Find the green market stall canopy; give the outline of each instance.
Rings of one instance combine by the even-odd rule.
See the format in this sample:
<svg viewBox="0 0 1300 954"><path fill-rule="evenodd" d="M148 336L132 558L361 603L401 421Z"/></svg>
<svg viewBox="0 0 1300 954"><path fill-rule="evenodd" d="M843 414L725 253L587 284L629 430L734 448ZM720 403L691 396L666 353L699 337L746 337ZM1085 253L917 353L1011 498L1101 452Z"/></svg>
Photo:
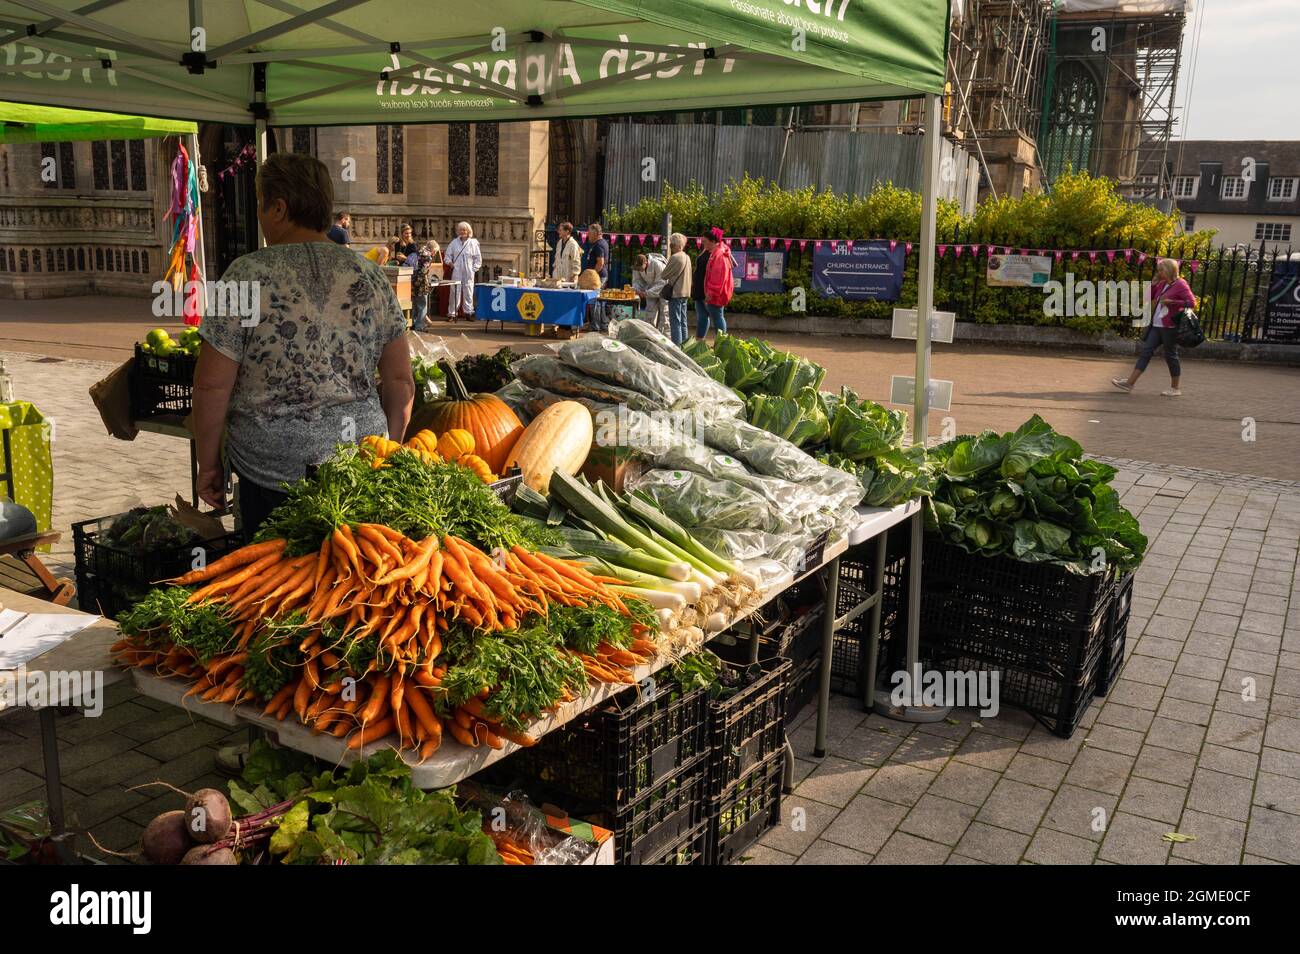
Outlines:
<svg viewBox="0 0 1300 954"><path fill-rule="evenodd" d="M276 126L515 120L904 97L943 93L949 0L494 0L462 4L388 0L0 0L0 98L21 102L203 121L246 123L258 118Z"/></svg>
<svg viewBox="0 0 1300 954"><path fill-rule="evenodd" d="M0 102L0 143L64 142L155 138L196 133L198 127L192 122L162 120L145 117L6 102Z"/></svg>

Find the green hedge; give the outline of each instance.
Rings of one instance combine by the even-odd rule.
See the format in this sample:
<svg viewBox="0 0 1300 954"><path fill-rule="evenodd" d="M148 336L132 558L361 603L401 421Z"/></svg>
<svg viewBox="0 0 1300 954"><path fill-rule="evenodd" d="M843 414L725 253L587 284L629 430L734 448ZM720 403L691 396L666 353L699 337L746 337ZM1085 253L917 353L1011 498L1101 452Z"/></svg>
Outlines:
<svg viewBox="0 0 1300 954"><path fill-rule="evenodd" d="M982 201L971 218L962 217L955 201L938 202L937 232L941 244L994 244L1020 248L1082 249L1139 248L1150 256L1142 266L1117 258L1114 262L1065 259L1053 265L1053 279L1062 280L1067 269L1079 280L1150 281L1157 255L1202 256L1208 252L1213 231L1179 235L1177 216L1119 197L1111 180L1069 172L1057 178L1051 192ZM715 225L731 236L807 238L918 240L921 204L919 194L886 183L862 198L806 188L790 191L748 176L711 196L694 184L682 191L666 184L661 199L644 199L633 206L603 213L607 231L657 233L665 212L672 212L674 230L694 236ZM985 281L986 258L964 254L959 260L950 252L937 262L936 308L955 311L962 321L1061 326L1089 332L1131 330L1127 317L1055 317L1044 314L1042 292L1025 288L989 288ZM785 287L806 289L807 315L858 318L889 318L895 306L915 307L917 255L908 255L900 301L855 302L822 298L812 293L811 252L795 249L789 254ZM735 312L779 317L792 316L789 294L740 293L728 307Z"/></svg>

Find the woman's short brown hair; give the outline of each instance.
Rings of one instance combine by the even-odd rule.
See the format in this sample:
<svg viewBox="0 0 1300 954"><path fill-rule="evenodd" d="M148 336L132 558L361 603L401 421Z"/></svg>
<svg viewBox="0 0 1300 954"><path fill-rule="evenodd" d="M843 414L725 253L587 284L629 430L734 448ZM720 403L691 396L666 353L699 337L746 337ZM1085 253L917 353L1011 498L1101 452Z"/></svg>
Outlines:
<svg viewBox="0 0 1300 954"><path fill-rule="evenodd" d="M302 227L324 232L331 224L334 197L332 182L327 167L318 159L304 154L274 153L260 166L257 175L257 188L260 206L265 209L276 199L285 201L289 220Z"/></svg>

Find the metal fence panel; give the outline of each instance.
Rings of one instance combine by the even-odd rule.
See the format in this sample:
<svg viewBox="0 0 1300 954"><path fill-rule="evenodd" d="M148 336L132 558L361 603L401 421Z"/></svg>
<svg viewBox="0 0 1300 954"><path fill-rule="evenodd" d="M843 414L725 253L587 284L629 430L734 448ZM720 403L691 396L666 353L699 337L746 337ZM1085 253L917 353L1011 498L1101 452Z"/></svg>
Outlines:
<svg viewBox="0 0 1300 954"><path fill-rule="evenodd" d="M918 191L921 182L922 140L920 136L848 131L793 131L771 126L658 125L625 123L609 126L606 150L603 208L622 208L660 195L665 182L683 189L694 182L707 192L719 192L729 182L748 175L776 182L791 191L809 186L850 195L866 195L883 182ZM963 148L944 140L941 156L950 162L951 176L940 183L940 197L957 200L965 216L973 213L978 185L978 164ZM653 178L648 178L646 159L653 159Z"/></svg>

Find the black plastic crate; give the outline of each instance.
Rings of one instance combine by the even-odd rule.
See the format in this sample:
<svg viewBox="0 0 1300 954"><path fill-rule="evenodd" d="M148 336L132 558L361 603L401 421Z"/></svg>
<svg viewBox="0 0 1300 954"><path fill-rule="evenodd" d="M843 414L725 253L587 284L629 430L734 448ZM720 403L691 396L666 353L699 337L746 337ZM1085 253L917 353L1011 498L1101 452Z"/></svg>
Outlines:
<svg viewBox="0 0 1300 954"><path fill-rule="evenodd" d="M1086 628L1105 611L1116 584L1115 573L1111 570L1095 573L1075 573L1059 563L1026 563L1005 555L989 556L968 553L932 534L926 534L923 550L923 610L932 604L955 601L979 610L1003 609L1010 616L1038 618L1044 625Z"/></svg>
<svg viewBox="0 0 1300 954"><path fill-rule="evenodd" d="M609 828L614 834L616 864L623 865L678 863L663 860L675 852L685 838L705 821L708 804L708 765L706 757L701 757L652 787L625 808L613 813L589 812L585 817L597 824Z"/></svg>
<svg viewBox="0 0 1300 954"><path fill-rule="evenodd" d="M205 562L209 563L243 544L243 531L234 531L215 538L201 539L183 547L153 548L141 553L108 543L105 536L110 527L121 514L79 522L72 525L77 577L88 576L98 579L102 584L123 583L152 584L193 570L197 549L202 549Z"/></svg>
<svg viewBox="0 0 1300 954"><path fill-rule="evenodd" d="M164 416L187 417L192 410L193 392L193 385L180 383L141 378L133 375L130 386L130 406L133 419L142 420Z"/></svg>
<svg viewBox="0 0 1300 954"><path fill-rule="evenodd" d="M701 866L707 863L709 825L702 823L683 835L675 842L661 849L639 864L647 865Z"/></svg>
<svg viewBox="0 0 1300 954"><path fill-rule="evenodd" d="M709 846L709 864L724 865L735 861L765 833L779 824L784 768L784 753L778 752L753 768L736 783L728 793L711 799L708 810Z"/></svg>
<svg viewBox="0 0 1300 954"><path fill-rule="evenodd" d="M798 714L817 697L820 668L820 654L805 660L792 669L786 692L786 712L784 724L787 728Z"/></svg>
<svg viewBox="0 0 1300 954"><path fill-rule="evenodd" d="M615 810L622 809L685 766L709 753L707 691L699 688L683 695L665 670L658 675L654 694L643 694L641 686L633 686L544 737L537 746L520 750L511 760L514 771L538 779L559 793Z"/></svg>
<svg viewBox="0 0 1300 954"><path fill-rule="evenodd" d="M1114 584L1112 574L1077 574L1057 564L1024 564L1006 557L984 557L967 553L927 537L922 576L921 640L942 654L962 656L978 663L975 668L1020 670L1071 683L1085 670L1105 641Z"/></svg>
<svg viewBox="0 0 1300 954"><path fill-rule="evenodd" d="M1117 679L1124 664L1126 637L1131 610L1131 601L1135 574L1130 573L1119 581L1108 609L1103 658L1103 665L1099 668L1095 691L1098 696L1106 696Z"/></svg>
<svg viewBox="0 0 1300 954"><path fill-rule="evenodd" d="M76 578L78 607L84 612L96 614L108 619L115 619L121 613L129 609L145 595L147 588L138 584L122 583L110 584L92 575L78 573Z"/></svg>
<svg viewBox="0 0 1300 954"><path fill-rule="evenodd" d="M710 768L710 796L715 797L728 793L749 770L783 748L786 707L786 688L791 666L787 660L777 657L753 665L754 681L729 697L709 702L709 724L711 745Z"/></svg>
<svg viewBox="0 0 1300 954"><path fill-rule="evenodd" d="M1077 671L1057 676L1030 669L989 665L985 660L950 651L923 651L923 662L927 670L958 671L999 671L998 706L1013 706L1029 712L1054 734L1064 738L1070 738L1094 697L1098 674L1104 662L1100 642L1090 658Z"/></svg>
<svg viewBox="0 0 1300 954"><path fill-rule="evenodd" d="M132 370L135 375L152 379L192 385L197 365L197 357L180 352L166 356L155 355L145 351L140 343L136 343Z"/></svg>
<svg viewBox="0 0 1300 954"><path fill-rule="evenodd" d="M194 373L198 358L182 354L161 357L147 353L137 344L129 381L130 409L133 418L139 420L165 415L186 417L192 410Z"/></svg>
<svg viewBox="0 0 1300 954"><path fill-rule="evenodd" d="M909 529L905 523L889 530L881 595L880 640L883 645L905 630L907 570L906 546L910 537L900 531ZM870 634L872 612L868 609L836 630L833 644L831 688L834 692L862 696L862 682L865 677L867 640ZM873 584L873 571L868 554L874 556L875 544L867 543L851 550L841 557L836 617L842 617L869 595Z"/></svg>

